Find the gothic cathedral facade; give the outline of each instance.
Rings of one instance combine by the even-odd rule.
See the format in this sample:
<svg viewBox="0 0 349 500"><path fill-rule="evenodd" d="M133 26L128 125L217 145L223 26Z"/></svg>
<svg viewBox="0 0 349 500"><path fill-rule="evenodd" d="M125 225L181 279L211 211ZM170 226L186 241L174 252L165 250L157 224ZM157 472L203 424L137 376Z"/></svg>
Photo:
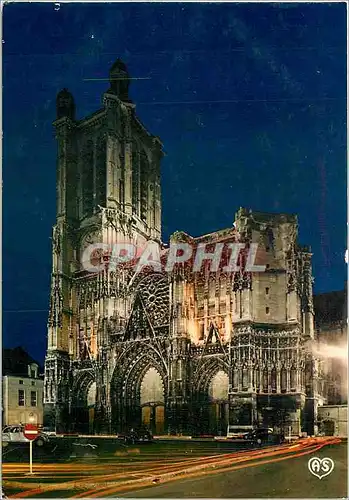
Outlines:
<svg viewBox="0 0 349 500"><path fill-rule="evenodd" d="M101 243L111 245L129 240L138 248L150 241L159 243L162 257L169 250L161 241L161 196L160 167L163 151L160 139L150 134L139 120L128 94L130 79L125 64L118 59L110 71L110 87L104 95L102 109L83 119L77 121L73 96L65 89L57 95L57 118L54 123L58 145L57 186L57 219L53 231L53 257L44 388L45 425L54 425L58 430L94 433L120 433L135 425L145 424L156 434L225 435L228 425L242 426L269 425L287 427L294 435L304 431L313 434L317 408L322 399L318 367L309 347L314 337L311 256L310 250L298 244L297 216L282 214L271 214L240 209L231 228L195 238L183 232L175 232L169 241L190 244L193 249L206 245L208 253L218 243L256 243L266 268L264 273L247 272L243 268L231 274L220 267L213 273L206 264L196 273L189 264L176 267L172 272L146 267L136 274L133 266L122 265L113 269L106 264L101 272L88 272L82 264L84 251L88 246ZM109 260L101 252L96 258Z"/></svg>

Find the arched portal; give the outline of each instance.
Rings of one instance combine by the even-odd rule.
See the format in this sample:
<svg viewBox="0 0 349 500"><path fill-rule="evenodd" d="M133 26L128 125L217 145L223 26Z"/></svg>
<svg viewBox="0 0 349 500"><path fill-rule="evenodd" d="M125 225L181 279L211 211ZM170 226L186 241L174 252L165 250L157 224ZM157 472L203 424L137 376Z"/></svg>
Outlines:
<svg viewBox="0 0 349 500"><path fill-rule="evenodd" d="M157 370L153 367L150 367L143 376L140 389L140 402L142 410L142 423L148 427L155 434L162 434L164 431L164 411L165 397L164 384L161 376Z"/></svg>
<svg viewBox="0 0 349 500"><path fill-rule="evenodd" d="M164 432L164 411L167 395L166 391L168 384L168 374L167 367L152 344L146 344L131 344L119 359L114 371L111 383L111 427L115 433L128 432L130 428L137 427L143 423L149 427L154 434L160 434Z"/></svg>
<svg viewBox="0 0 349 500"><path fill-rule="evenodd" d="M192 389L192 399L191 420L190 425L194 434L199 435L225 435L229 421L229 386L228 367L223 360L216 358L206 358L199 365L194 373Z"/></svg>
<svg viewBox="0 0 349 500"><path fill-rule="evenodd" d="M229 405L228 401L229 381L228 375L223 370L219 370L213 377L210 383L208 392L209 394L210 407L209 411L210 415L209 417L211 434L219 435L225 435L229 421Z"/></svg>
<svg viewBox="0 0 349 500"><path fill-rule="evenodd" d="M94 427L95 419L94 417L96 401L96 383L94 379L94 375L92 371L83 372L77 373L71 388L71 405L70 407L69 430L75 432L90 434L94 433Z"/></svg>

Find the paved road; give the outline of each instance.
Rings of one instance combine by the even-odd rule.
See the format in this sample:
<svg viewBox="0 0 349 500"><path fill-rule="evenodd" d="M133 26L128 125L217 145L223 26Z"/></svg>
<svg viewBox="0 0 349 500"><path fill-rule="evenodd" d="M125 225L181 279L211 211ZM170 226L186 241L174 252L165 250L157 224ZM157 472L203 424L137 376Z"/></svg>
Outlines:
<svg viewBox="0 0 349 500"><path fill-rule="evenodd" d="M207 475L190 479L186 479L133 491L127 494L120 494L121 497L144 498L267 498L348 498L347 477L347 443L333 446L327 446L316 452L316 456L321 458L329 457L334 460L335 468L329 476L319 479L311 475L308 469L308 460L313 455L294 456L289 460L277 462L270 461L268 464L248 467L242 470L228 471L214 475Z"/></svg>
<svg viewBox="0 0 349 500"><path fill-rule="evenodd" d="M304 468L310 454L322 452L324 447L331 447L338 452L340 440L327 438L298 440L296 444L270 447L251 450L232 450L227 446L214 443L156 443L143 447L117 447L113 454L99 453L87 443L82 443L74 449L87 450L79 457L71 456L69 461L38 463L34 465L35 476L26 476L28 464L23 462L3 464L4 491L12 498L46 498L50 497L73 498L95 498L119 496L160 497L236 497L239 487L249 493L241 496L260 496L258 489L265 482L246 481L246 473L252 478L257 476L268 477L269 488L267 496L279 496L270 492L270 467L283 464L282 471L292 470L296 460L302 458L303 476L305 470L307 479L311 474ZM277 489L279 483L274 474L272 481ZM317 497L308 493L307 497ZM328 495L331 497L344 495ZM295 477L293 473L288 477Z"/></svg>

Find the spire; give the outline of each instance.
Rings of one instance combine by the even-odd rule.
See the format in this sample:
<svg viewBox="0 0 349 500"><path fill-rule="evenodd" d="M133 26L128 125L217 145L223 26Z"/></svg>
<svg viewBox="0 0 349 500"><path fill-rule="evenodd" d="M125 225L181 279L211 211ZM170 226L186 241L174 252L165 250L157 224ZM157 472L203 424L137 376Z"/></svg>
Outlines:
<svg viewBox="0 0 349 500"><path fill-rule="evenodd" d="M128 72L125 63L118 58L114 63L110 69L109 75L110 85L108 92L117 95L121 101L129 102L128 92L130 81L130 77Z"/></svg>

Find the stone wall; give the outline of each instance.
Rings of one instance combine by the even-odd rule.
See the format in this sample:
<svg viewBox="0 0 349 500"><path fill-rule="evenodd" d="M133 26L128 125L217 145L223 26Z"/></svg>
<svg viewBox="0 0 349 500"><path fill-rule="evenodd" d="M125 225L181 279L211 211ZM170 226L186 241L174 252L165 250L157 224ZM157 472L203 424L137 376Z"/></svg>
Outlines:
<svg viewBox="0 0 349 500"><path fill-rule="evenodd" d="M348 436L348 409L347 405L325 405L318 408L319 426L319 432L328 433L333 429L333 435L338 436L343 438Z"/></svg>

